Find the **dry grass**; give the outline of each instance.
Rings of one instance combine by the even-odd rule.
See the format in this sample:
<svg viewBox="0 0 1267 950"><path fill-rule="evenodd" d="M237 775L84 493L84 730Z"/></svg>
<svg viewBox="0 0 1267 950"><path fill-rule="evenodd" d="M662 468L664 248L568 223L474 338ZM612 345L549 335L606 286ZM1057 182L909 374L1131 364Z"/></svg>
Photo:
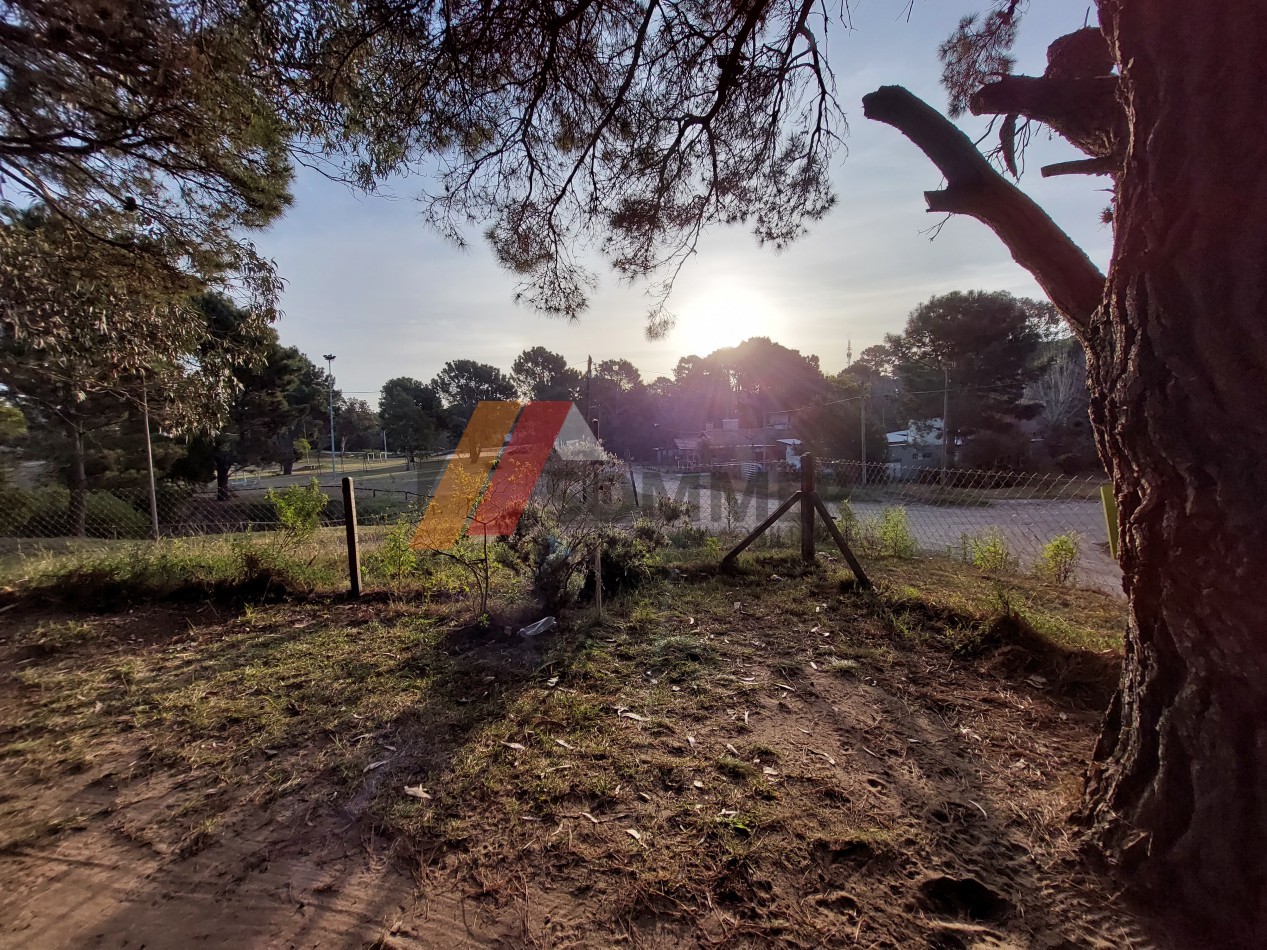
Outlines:
<svg viewBox="0 0 1267 950"><path fill-rule="evenodd" d="M298 794L395 843L394 851L431 883L455 881L493 917L545 891L567 906L548 920L524 919L522 945L607 940L835 943L845 934L903 946L958 919L918 888L933 875L978 880L1009 907L974 925L1020 943L1048 928L1077 941L1099 926L1119 945L1135 939L1109 911L1096 924L1068 912L1068 902L1107 900L1096 882L1068 869L1072 852L1062 816L1072 807L1122 625L1121 604L1098 594L1051 589L1021 578L1004 586L947 560L885 561L869 565L879 590L865 594L831 564L806 571L784 554L761 554L732 577L684 557L660 579L614 604L602 625L578 612L551 636L526 641L501 628L474 630L461 604L442 592L350 604L322 598L243 607L151 608L103 617L26 609L2 648L7 675L0 752L11 784L134 783L172 779L172 792L138 835L167 840L179 855L191 855L232 833L242 807L279 807ZM95 821L53 797L37 806L9 803L0 818L0 847L27 849ZM513 584L501 589L503 615L519 595Z"/></svg>

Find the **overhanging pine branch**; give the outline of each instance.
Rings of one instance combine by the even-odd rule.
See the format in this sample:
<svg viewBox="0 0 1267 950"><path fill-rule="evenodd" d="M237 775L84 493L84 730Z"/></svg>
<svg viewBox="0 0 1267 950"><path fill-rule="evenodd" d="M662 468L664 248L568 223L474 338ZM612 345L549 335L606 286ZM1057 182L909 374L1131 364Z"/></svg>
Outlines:
<svg viewBox="0 0 1267 950"><path fill-rule="evenodd" d="M926 193L929 211L968 214L990 227L1005 244L1018 264L1027 269L1076 330L1084 329L1101 302L1106 279L1087 256L1036 203L997 172L972 143L970 139L941 114L902 87L887 85L863 98L864 113L868 118L890 125L905 135L932 160L948 181L945 189Z"/></svg>

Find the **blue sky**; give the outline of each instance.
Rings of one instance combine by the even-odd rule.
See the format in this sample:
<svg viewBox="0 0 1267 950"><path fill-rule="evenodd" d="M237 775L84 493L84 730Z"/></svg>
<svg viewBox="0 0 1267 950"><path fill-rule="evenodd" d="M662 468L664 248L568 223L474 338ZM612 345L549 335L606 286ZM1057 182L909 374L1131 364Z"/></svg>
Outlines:
<svg viewBox="0 0 1267 950"><path fill-rule="evenodd" d="M279 329L282 339L318 361L323 353L336 353L336 378L343 391L375 404L381 383L403 374L428 381L448 359L473 358L508 369L516 354L532 345L545 345L583 368L585 359L629 358L649 379L670 373L679 356L706 352L758 334L819 357L828 373L843 368L849 340L855 353L901 328L910 310L933 294L966 289L999 289L1041 298L1040 290L984 226L967 218L953 218L932 242L925 232L940 219L924 211L922 192L939 186L939 174L922 154L895 130L863 118L860 97L882 84L901 84L944 109L936 50L963 13L985 6L985 0L916 0L908 23L903 0L864 0L852 4L854 31L833 34L828 47L850 129L833 173L840 201L831 214L782 255L760 249L743 228L718 228L706 234L678 281L670 306L679 316L677 328L664 340L647 341L642 330L647 303L643 288L623 285L607 273L579 324L550 319L512 302L516 278L499 268L475 231L466 250L455 249L427 229L412 198L367 197L304 169L297 179L292 211L255 241L262 253L275 260L287 284ZM1038 165L1081 155L1043 133L1031 147L1021 184L1102 267L1107 263L1112 235L1098 217L1108 202L1104 179L1079 177L1040 179ZM1084 24L1087 2L1035 0L1021 28L1017 52L1020 72L1041 73L1049 41ZM422 179L394 185L403 197L423 191ZM985 125L969 118L960 125L975 137Z"/></svg>

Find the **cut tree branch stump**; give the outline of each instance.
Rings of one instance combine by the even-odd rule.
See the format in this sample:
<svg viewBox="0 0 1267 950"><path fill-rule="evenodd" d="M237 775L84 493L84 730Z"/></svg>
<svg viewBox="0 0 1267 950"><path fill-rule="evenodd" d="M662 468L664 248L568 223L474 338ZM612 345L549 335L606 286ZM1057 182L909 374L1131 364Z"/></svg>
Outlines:
<svg viewBox="0 0 1267 950"><path fill-rule="evenodd" d="M1104 296L1105 277L1081 248L1030 198L1002 176L978 150L969 138L943 115L901 86L885 86L863 98L864 115L898 129L929 157L946 178L946 188L925 193L929 211L968 214L990 227L1008 248L1016 262L1029 271L1079 335L1084 335Z"/></svg>

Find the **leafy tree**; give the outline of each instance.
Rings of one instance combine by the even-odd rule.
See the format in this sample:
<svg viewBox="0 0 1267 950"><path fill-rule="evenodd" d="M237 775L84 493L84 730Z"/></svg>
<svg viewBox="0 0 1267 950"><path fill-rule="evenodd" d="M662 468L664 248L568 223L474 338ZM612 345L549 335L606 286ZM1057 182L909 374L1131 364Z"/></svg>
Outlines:
<svg viewBox="0 0 1267 950"><path fill-rule="evenodd" d="M443 423L443 410L440 399L433 388L413 378L401 377L387 381L382 388L378 413L381 423L388 435L389 445L406 453L408 466L412 467L417 451L428 448L434 443L437 427Z"/></svg>
<svg viewBox="0 0 1267 950"><path fill-rule="evenodd" d="M260 24L238 4L227 1L193 4L165 0L62 2L56 0L8 0L0 33L0 182L6 195L27 194L70 223L109 259L123 245L143 271L156 265L191 273L205 281L232 269L270 302L277 288L272 270L236 232L239 227L261 227L279 215L289 202L288 130L272 104L276 97L264 71L251 67L260 46L252 28ZM121 238L100 219L120 215L137 238Z"/></svg>
<svg viewBox="0 0 1267 950"><path fill-rule="evenodd" d="M1025 5L1016 0L981 0L988 13L967 18L942 49L953 108L1001 116L999 159L1012 168L1027 124L1044 124L1086 156L1047 170L1109 175L1114 251L1107 278L1043 211L1012 184L944 116L900 87L885 87L863 98L863 115L899 129L937 165L946 187L926 193L930 211L974 216L993 230L1051 298L1086 348L1096 442L1116 488L1125 583L1133 615L1121 688L1089 775L1086 816L1091 832L1137 889L1190 916L1208 940L1256 946L1267 940L1259 842L1267 817L1261 777L1267 773L1267 655L1260 646L1267 591L1245 579L1267 576L1267 548L1259 542L1267 466L1254 463L1262 427L1264 217L1267 189L1259 188L1267 133L1257 113L1267 74L1258 39L1267 34L1267 5L1226 0L1096 0L1100 25L1055 40L1042 76L1012 75L1009 50ZM582 231L601 234L604 253L623 275L673 274L707 224L749 222L760 239L781 246L831 208L828 166L842 125L822 31L845 11L812 3L593 3L415 4L362 0L301 3L266 8L285 63L317 65L283 74L303 87L291 118L352 158L351 167L366 185L442 154L442 179L428 205L433 221L457 237L465 220L485 220L500 260L525 277L524 297L547 311L573 315L584 308L590 277L569 252ZM653 306L651 329L663 330L666 316Z"/></svg>
<svg viewBox="0 0 1267 950"><path fill-rule="evenodd" d="M1025 387L1040 376L1045 366L1035 363L1045 330L1055 313L1049 304L1014 297L1006 292L954 292L932 298L912 311L902 335L886 335L886 343L904 387L902 406L912 418L939 418L948 407L950 446L983 430L1007 431L1014 420L1033 416L1039 407L1023 402Z"/></svg>
<svg viewBox="0 0 1267 950"><path fill-rule="evenodd" d="M527 400L575 400L581 380L580 372L569 367L565 358L539 345L521 352L512 365L511 378L520 398Z"/></svg>
<svg viewBox="0 0 1267 950"><path fill-rule="evenodd" d="M1026 388L1026 398L1039 407L1038 421L1048 462L1067 474L1100 471L1089 415L1090 401L1085 353L1075 338L1052 341L1049 347L1051 355L1042 374Z"/></svg>
<svg viewBox="0 0 1267 950"><path fill-rule="evenodd" d="M246 348L263 356L253 362L238 362L233 368L233 396L222 424L202 431L192 440L186 460L179 468L180 477L197 482L215 478L219 500L229 499L229 479L233 470L241 465L276 463L289 475L296 457L296 440L305 422L325 413L327 403L326 374L294 347L282 347L273 328L258 326L247 311L222 296L207 293L195 301L203 325L209 328L209 337L202 354L209 359L220 350Z"/></svg>
<svg viewBox="0 0 1267 950"><path fill-rule="evenodd" d="M251 307L236 310L237 334L221 334L203 315L191 295L203 289L194 279L145 255L136 258L130 248L104 244L42 208L22 211L0 208L0 382L29 417L57 433L43 445L63 460L69 494L69 531L83 534L88 479L86 438L91 433L117 425L145 404L161 429L189 432L218 424L233 395L235 366L249 365L260 353L272 311ZM113 226L115 219L103 215L97 223Z"/></svg>
<svg viewBox="0 0 1267 950"><path fill-rule="evenodd" d="M820 393L810 405L796 416L795 427L797 434L807 442L806 449L826 458L862 460L863 400L870 402L867 385L843 371L835 376L825 379ZM887 449L885 430L879 417L868 411L865 430L866 458L869 463L884 463Z"/></svg>
<svg viewBox="0 0 1267 950"><path fill-rule="evenodd" d="M350 447L357 449L373 448L376 444L375 438L381 430L378 416L363 399L351 399L336 405L335 422L336 437L340 440L341 452L345 451Z"/></svg>
<svg viewBox="0 0 1267 950"><path fill-rule="evenodd" d="M516 388L513 382L496 367L471 360L454 360L447 362L431 383L431 387L442 399L448 414L450 432L456 438L462 431L478 403L485 400L512 400L516 398Z"/></svg>
<svg viewBox="0 0 1267 950"><path fill-rule="evenodd" d="M599 435L606 448L616 456L627 458L644 457L652 451L655 434L651 398L637 368L626 359L609 359L599 362L593 369L592 378L582 384L582 399L590 420L598 420Z"/></svg>

